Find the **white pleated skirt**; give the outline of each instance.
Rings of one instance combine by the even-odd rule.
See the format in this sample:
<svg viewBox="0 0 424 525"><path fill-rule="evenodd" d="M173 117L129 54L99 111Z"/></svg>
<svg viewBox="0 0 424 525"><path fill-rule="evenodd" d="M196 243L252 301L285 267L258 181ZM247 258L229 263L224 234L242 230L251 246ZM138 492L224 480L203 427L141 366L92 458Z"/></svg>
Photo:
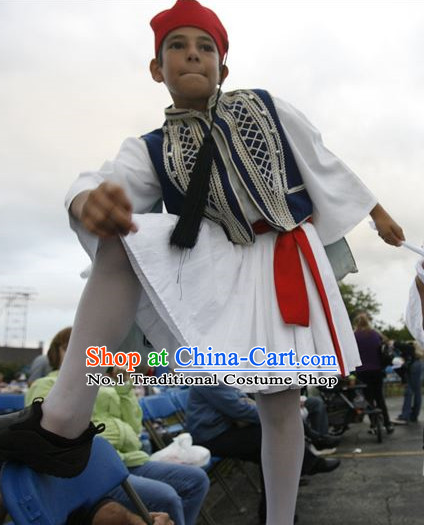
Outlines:
<svg viewBox="0 0 424 525"><path fill-rule="evenodd" d="M205 354L210 346L214 352L234 353L246 358L253 347L266 347L266 352L288 352L293 349L298 360L303 355L336 355L320 297L307 264L300 253L309 302L310 318L309 327L286 324L281 317L275 290L273 265L274 249L277 233L273 231L257 236L253 245L236 245L229 241L221 227L204 218L196 247L182 251L169 245L169 238L177 220L176 216L168 214L144 214L133 216L139 229L137 233L126 236L122 240L134 269L143 287L141 299L137 314L137 322L155 349L159 351L164 348L168 351L171 366L178 367L172 358L181 346L196 347ZM308 239L317 262L328 300L346 372L361 364L358 350L349 319L332 270L324 249L313 225L306 222L302 227ZM238 386L246 392L271 392L288 388L263 385ZM260 375L292 377L293 385L297 385L299 371L268 371ZM259 374L254 365L243 361L242 371L237 371L238 377ZM213 368L221 380L229 370L218 371ZM316 371L313 376L332 375L336 374Z"/></svg>

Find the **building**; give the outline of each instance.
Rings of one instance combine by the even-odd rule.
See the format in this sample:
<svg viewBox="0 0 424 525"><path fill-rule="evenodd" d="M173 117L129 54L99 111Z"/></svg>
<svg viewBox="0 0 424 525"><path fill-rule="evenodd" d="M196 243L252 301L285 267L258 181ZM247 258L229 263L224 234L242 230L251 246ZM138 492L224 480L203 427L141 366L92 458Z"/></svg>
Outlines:
<svg viewBox="0 0 424 525"><path fill-rule="evenodd" d="M42 353L42 347L40 342L40 346L37 348L22 347L0 346L0 366L3 365L14 364L19 365L22 367L26 365L30 365L35 358Z"/></svg>

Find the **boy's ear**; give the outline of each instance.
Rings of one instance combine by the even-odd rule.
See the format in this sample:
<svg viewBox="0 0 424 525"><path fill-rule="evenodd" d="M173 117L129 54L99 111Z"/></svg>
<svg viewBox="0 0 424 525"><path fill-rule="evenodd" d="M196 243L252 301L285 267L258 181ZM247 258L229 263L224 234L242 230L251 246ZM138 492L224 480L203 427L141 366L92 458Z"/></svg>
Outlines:
<svg viewBox="0 0 424 525"><path fill-rule="evenodd" d="M151 60L150 65L150 70L153 80L161 84L164 80L159 62L156 58L155 58Z"/></svg>
<svg viewBox="0 0 424 525"><path fill-rule="evenodd" d="M221 79L221 84L223 84L229 73L229 69L228 69L227 65L223 64L221 67L221 73L220 71Z"/></svg>

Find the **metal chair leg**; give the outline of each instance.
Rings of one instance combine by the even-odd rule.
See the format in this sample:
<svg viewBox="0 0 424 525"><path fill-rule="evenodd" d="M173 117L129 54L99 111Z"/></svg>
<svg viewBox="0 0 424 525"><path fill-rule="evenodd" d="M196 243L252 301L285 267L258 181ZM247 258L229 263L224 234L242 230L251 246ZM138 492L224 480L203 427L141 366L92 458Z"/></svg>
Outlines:
<svg viewBox="0 0 424 525"><path fill-rule="evenodd" d="M229 499L233 505L234 505L238 512L242 514L246 512L246 508L240 505L240 504L237 500L233 495L230 488L226 482L223 477L218 471L219 470L215 469L212 474L217 480L223 489Z"/></svg>
<svg viewBox="0 0 424 525"><path fill-rule="evenodd" d="M262 492L261 487L257 485L256 481L253 478L250 473L245 467L243 461L239 460L236 460L236 464L238 467L240 469L251 485L252 487L258 495L262 494Z"/></svg>
<svg viewBox="0 0 424 525"><path fill-rule="evenodd" d="M200 512L200 514L206 525L216 525L216 523L212 517L210 516L209 512L204 509L203 508Z"/></svg>
<svg viewBox="0 0 424 525"><path fill-rule="evenodd" d="M143 519L147 525L153 525L153 522L151 518L147 509L136 492L127 479L120 484L124 490L129 498L136 508L138 513Z"/></svg>

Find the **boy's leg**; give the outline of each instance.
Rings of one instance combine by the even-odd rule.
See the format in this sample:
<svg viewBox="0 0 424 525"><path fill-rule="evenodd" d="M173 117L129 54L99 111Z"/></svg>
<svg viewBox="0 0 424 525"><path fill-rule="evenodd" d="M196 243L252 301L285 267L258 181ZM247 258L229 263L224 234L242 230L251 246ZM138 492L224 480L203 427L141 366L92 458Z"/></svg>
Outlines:
<svg viewBox="0 0 424 525"><path fill-rule="evenodd" d="M141 286L132 268L119 237L101 242L87 283L79 303L67 351L57 380L42 406L43 416L41 423L42 427L61 436L72 439L80 435L88 427L97 393L99 387L87 385L87 373L105 373L105 367L87 368L85 350L91 346L107 346L109 351L114 352L127 335L134 320L141 291Z"/></svg>
<svg viewBox="0 0 424 525"><path fill-rule="evenodd" d="M328 418L326 406L322 398L318 396L312 396L307 398L305 402L305 406L308 411L308 418L310 422L310 426L317 432L322 435L328 435Z"/></svg>
<svg viewBox="0 0 424 525"><path fill-rule="evenodd" d="M407 383L405 388L404 397L401 414L400 413L399 419L407 421L409 421L411 413L412 397L413 393L410 383L409 371L407 377Z"/></svg>
<svg viewBox="0 0 424 525"><path fill-rule="evenodd" d="M81 299L66 356L56 383L43 404L38 400L24 410L0 416L0 461L15 460L26 464L38 472L64 477L77 476L85 467L89 458L92 440L95 434L101 432L101 426L95 427L90 421L92 411L98 388L86 385L86 362L85 349L90 346L107 346L113 351L125 337L134 319L141 291L141 287L131 267L120 240L115 239L101 243L91 275ZM101 372L100 367L90 372Z"/></svg>
<svg viewBox="0 0 424 525"><path fill-rule="evenodd" d="M208 476L204 470L198 467L163 462L149 461L141 466L128 469L131 473L140 476L165 483L172 487L181 499L184 515L185 525L195 525L203 503L209 489L209 480Z"/></svg>
<svg viewBox="0 0 424 525"><path fill-rule="evenodd" d="M128 480L147 508L151 512L167 512L174 521L176 525L185 525L185 521L183 509L183 504L181 498L173 487L168 484L158 480L150 479L131 473ZM109 493L108 496L120 503L133 512L137 511L120 485Z"/></svg>
<svg viewBox="0 0 424 525"><path fill-rule="evenodd" d="M384 389L383 379L384 377L382 372L377 372L375 379L375 399L377 407L381 409L385 426L388 427L391 423L390 418L384 396L383 387Z"/></svg>
<svg viewBox="0 0 424 525"><path fill-rule="evenodd" d="M304 451L304 440L303 425L300 412L300 390L293 389L273 394L260 394L256 395L257 404L262 426L262 462L265 481L267 504L267 525L293 525L298 488Z"/></svg>
<svg viewBox="0 0 424 525"><path fill-rule="evenodd" d="M259 464L261 463L261 449L262 433L260 424L252 424L245 427L238 427L234 426L210 440L203 443L196 443L209 449L212 456L217 456L225 458L234 458Z"/></svg>

